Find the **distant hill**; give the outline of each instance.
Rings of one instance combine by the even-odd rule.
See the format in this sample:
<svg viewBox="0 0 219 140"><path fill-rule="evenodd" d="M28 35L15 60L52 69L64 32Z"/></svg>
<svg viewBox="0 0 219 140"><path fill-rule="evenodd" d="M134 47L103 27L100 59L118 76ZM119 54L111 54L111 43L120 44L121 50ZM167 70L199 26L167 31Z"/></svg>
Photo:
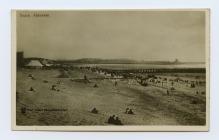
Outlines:
<svg viewBox="0 0 219 140"><path fill-rule="evenodd" d="M30 58L25 58L25 61L29 62L31 60L39 60L40 62L47 63L69 63L86 64L151 64L166 65L170 65L187 64L204 64L204 62L182 62L177 59L173 61L147 61L143 60L141 61L130 59L109 59L91 58L86 58L71 60L55 60L43 58L35 57L28 57Z"/></svg>
<svg viewBox="0 0 219 140"><path fill-rule="evenodd" d="M139 62L134 60L128 59L106 59L90 58L82 58L84 59L79 59L71 61L71 62L76 63L81 63L96 64L130 64L137 63Z"/></svg>
<svg viewBox="0 0 219 140"><path fill-rule="evenodd" d="M141 61L130 59L107 59L91 58L81 58L83 59L69 60L58 60L58 62L63 63L74 63L91 64L154 64L165 65L169 65L174 64L172 65L179 64L188 64L186 63L196 64L200 63L200 64L203 62L181 62L177 60L173 61L143 61L145 60Z"/></svg>

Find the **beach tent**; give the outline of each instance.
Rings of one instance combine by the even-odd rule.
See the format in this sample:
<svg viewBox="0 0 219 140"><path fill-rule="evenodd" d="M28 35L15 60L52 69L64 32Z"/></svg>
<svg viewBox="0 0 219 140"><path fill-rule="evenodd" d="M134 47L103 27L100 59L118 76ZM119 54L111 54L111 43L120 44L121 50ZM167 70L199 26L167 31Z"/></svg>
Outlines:
<svg viewBox="0 0 219 140"><path fill-rule="evenodd" d="M53 66L53 64L51 64L47 63L47 64L44 65L48 67Z"/></svg>
<svg viewBox="0 0 219 140"><path fill-rule="evenodd" d="M31 68L42 68L43 67L42 63L38 60L30 60L30 62L24 66Z"/></svg>

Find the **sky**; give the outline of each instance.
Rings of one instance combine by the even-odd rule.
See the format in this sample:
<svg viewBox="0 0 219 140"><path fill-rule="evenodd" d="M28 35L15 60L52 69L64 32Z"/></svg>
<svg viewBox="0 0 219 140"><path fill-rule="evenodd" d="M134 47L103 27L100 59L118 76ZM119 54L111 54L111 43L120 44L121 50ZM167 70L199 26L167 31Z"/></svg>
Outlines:
<svg viewBox="0 0 219 140"><path fill-rule="evenodd" d="M205 62L205 11L119 11L86 11L19 11L16 16L17 45L17 51L23 51L25 57L41 57L51 59L68 59L93 58L112 59L123 58L139 60L158 61L172 61L176 59L185 62ZM47 16L33 16L39 14Z"/></svg>

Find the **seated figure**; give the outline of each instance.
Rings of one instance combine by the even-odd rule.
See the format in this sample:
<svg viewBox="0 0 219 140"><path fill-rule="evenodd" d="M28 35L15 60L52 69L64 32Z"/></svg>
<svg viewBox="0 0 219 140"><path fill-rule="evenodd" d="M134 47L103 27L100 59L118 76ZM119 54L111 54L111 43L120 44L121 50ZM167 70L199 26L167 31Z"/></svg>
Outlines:
<svg viewBox="0 0 219 140"><path fill-rule="evenodd" d="M95 108L94 107L91 111L92 113L97 114L98 114L98 110Z"/></svg>
<svg viewBox="0 0 219 140"><path fill-rule="evenodd" d="M128 112L128 114L134 114L134 113L131 108Z"/></svg>

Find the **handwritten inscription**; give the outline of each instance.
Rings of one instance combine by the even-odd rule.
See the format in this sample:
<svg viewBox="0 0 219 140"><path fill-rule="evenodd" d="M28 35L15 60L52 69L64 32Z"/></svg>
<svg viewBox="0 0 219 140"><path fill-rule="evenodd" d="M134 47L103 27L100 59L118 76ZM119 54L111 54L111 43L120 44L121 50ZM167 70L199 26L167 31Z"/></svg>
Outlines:
<svg viewBox="0 0 219 140"><path fill-rule="evenodd" d="M42 108L44 109L40 108L33 109L29 108L24 109L27 111L31 111L42 112L58 112L62 111L60 112L67 111L67 109L63 109L53 108L52 109Z"/></svg>
<svg viewBox="0 0 219 140"><path fill-rule="evenodd" d="M19 16L22 17L27 17L25 18L32 17L50 17L50 14L41 12L36 12L32 13L19 13Z"/></svg>

